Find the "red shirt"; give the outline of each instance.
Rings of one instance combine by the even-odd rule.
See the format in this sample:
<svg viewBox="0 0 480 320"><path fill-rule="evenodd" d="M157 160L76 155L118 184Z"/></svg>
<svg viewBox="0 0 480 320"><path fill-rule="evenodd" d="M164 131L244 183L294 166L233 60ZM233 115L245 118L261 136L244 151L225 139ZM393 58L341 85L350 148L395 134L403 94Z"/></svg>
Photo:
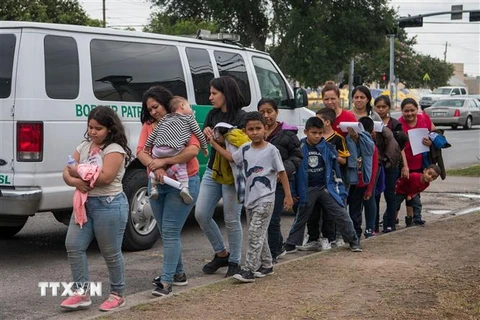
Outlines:
<svg viewBox="0 0 480 320"><path fill-rule="evenodd" d="M338 133L344 137L349 133L347 132L342 132L339 126L339 123L342 122L358 122L354 115L353 114L342 109L342 113L338 116L336 118L333 124L332 123L332 128Z"/></svg>
<svg viewBox="0 0 480 320"><path fill-rule="evenodd" d="M402 129L408 136L408 131L412 129L419 128L425 128L430 131L432 127L432 123L430 119L427 114L417 114L417 122L415 126L409 126L404 120L402 115L398 120L402 125ZM414 156L412 150L410 142L407 142L404 149L407 161L408 166L410 171L417 170L421 170L423 162L422 154L418 154Z"/></svg>
<svg viewBox="0 0 480 320"><path fill-rule="evenodd" d="M412 197L417 194L425 190L431 183L421 181L421 176L422 178L423 173L409 173L409 178L399 178L396 183L395 190L396 194L406 195Z"/></svg>

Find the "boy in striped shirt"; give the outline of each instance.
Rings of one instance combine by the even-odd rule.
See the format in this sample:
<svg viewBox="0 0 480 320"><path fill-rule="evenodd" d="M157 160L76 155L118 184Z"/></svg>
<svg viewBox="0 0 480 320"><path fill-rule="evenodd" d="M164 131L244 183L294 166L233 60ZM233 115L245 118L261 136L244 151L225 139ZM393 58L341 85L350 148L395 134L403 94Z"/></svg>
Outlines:
<svg viewBox="0 0 480 320"><path fill-rule="evenodd" d="M192 108L186 99L180 96L175 96L169 101L168 112L159 122L145 143L144 152L151 154L153 158L162 158L175 156L183 150L188 142L192 134L197 137L201 145L202 151L206 157L208 154L208 147L206 139L194 117ZM180 188L180 195L186 204L192 203L193 199L189 192L188 185L188 177L186 163L181 163L170 166L166 172L169 177L174 177L181 184ZM150 198L157 199L159 194L157 188L158 182L154 174L151 171L150 176L151 181Z"/></svg>

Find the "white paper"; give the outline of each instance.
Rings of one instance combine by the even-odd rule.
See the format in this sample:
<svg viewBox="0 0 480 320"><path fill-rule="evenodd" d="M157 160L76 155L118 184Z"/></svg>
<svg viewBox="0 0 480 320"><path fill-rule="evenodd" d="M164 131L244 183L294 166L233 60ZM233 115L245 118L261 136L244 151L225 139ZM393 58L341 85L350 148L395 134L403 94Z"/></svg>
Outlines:
<svg viewBox="0 0 480 320"><path fill-rule="evenodd" d="M428 129L424 128L417 128L415 129L411 129L408 131L409 141L411 145L413 155L416 155L422 153L427 152L431 149L430 148L422 143L423 138L428 138L428 133L429 133Z"/></svg>
<svg viewBox="0 0 480 320"><path fill-rule="evenodd" d="M344 132L348 132L347 128L349 127L353 128L355 132L359 133L364 131L364 129L363 125L359 122L341 122L340 121L339 126L343 133Z"/></svg>
<svg viewBox="0 0 480 320"><path fill-rule="evenodd" d="M182 186L183 185L179 182L165 175L163 178L164 178L165 185L166 184L172 187L180 190ZM152 172L150 172L150 177L155 178L156 178L154 173Z"/></svg>
<svg viewBox="0 0 480 320"><path fill-rule="evenodd" d="M383 121L374 121L374 131L377 132L382 132L384 125Z"/></svg>
<svg viewBox="0 0 480 320"><path fill-rule="evenodd" d="M214 128L224 127L225 128L230 129L234 127L232 125L225 122L220 122L216 124Z"/></svg>

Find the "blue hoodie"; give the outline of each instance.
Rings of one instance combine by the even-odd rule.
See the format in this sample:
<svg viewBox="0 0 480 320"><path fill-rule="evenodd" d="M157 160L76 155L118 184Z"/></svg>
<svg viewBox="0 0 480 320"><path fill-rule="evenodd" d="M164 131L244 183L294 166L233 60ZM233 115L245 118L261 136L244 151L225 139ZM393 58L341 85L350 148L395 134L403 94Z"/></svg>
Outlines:
<svg viewBox="0 0 480 320"><path fill-rule="evenodd" d="M323 138L322 138L319 143L315 146L322 155L325 163L325 176L327 189L332 197L343 207L345 207L345 202L347 195L341 176L339 165L337 159L337 152L334 146ZM299 206L303 206L307 203L308 191L308 155L309 151L305 137L301 141L301 147L303 155L303 159L296 176L297 188L299 199Z"/></svg>

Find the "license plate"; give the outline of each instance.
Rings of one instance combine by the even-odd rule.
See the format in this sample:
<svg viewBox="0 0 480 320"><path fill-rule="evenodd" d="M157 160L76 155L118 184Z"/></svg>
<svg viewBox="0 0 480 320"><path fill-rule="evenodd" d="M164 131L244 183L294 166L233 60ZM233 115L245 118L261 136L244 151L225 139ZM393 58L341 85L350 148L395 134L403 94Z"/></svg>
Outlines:
<svg viewBox="0 0 480 320"><path fill-rule="evenodd" d="M444 116L445 116L449 113L447 112L433 112L432 115L434 116L438 116L436 117L441 116L439 117Z"/></svg>

